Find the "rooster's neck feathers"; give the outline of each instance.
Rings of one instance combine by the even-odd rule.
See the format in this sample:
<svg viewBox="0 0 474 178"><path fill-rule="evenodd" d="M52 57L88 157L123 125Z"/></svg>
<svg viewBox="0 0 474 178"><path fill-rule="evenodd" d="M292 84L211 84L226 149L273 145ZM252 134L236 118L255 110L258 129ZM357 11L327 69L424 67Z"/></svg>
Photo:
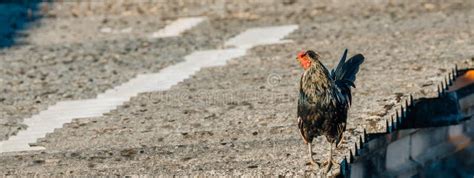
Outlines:
<svg viewBox="0 0 474 178"><path fill-rule="evenodd" d="M333 88L334 83L330 77L329 72L325 66L318 60L314 60L309 68L303 73L301 81L301 87L302 92L311 100L308 102L316 102L311 99L328 100L332 94Z"/></svg>

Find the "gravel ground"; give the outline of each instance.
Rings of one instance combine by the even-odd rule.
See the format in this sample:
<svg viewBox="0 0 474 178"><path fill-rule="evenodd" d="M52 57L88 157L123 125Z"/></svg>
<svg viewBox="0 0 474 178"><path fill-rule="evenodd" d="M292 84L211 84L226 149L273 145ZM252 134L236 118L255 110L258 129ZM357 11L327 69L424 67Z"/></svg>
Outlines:
<svg viewBox="0 0 474 178"><path fill-rule="evenodd" d="M344 144L335 153L335 159L343 159L365 127L370 133L384 130L385 119L390 116L409 94L414 94L415 98L435 95L436 86L454 65L471 66L474 59L473 26L474 10L471 2L461 5L457 2L431 3L370 4L361 10L365 4L348 3L339 7L322 3L312 11L308 10L300 11L306 3L291 3L286 5L275 4L273 10L285 9L280 16L274 16L271 11L262 11L259 7L251 8L247 14L255 11L256 16L235 16L230 9L229 17L211 16L209 22L194 29L178 40L185 40L190 37L203 38L203 43L189 38L189 49L201 49L206 42L216 48L226 39L246 28L276 24L299 24L301 28L289 36L295 43L257 47L244 57L231 61L227 66L204 69L191 78L173 87L168 91L141 94L105 116L74 121L39 141L39 145L45 146L48 150L41 152L7 153L0 156L0 170L1 174L44 175L99 175L112 174L125 175L148 174L188 175L229 175L312 175L320 172L305 164L307 160L306 149L298 133L296 125L296 98L299 75L302 71L294 59L295 53L302 49L315 49L323 55L323 63L333 66L345 47L350 48L350 53L363 53L367 58L360 71L353 96L353 102ZM150 66L144 54L128 74L120 74L124 79L104 74L103 82L111 86L113 81L121 82L139 72L149 72L159 70L157 65ZM83 90L71 85L66 91L76 94L72 98L80 98L88 92L90 97L100 91L100 85L95 86L85 83L91 89ZM328 148L325 139L320 138L314 141L317 160L326 160ZM16 94L25 102L31 102L35 100L27 97L32 91ZM149 47L153 51L168 48L157 42ZM118 72L128 69L106 59ZM28 103L23 106L47 106L43 98L40 103ZM28 50L22 49L9 49L5 55ZM167 59L160 56L148 60L153 63ZM134 42L121 39L115 45L121 45ZM141 54L131 52L123 62L130 62L130 56ZM179 57L169 59L167 65L179 61ZM198 31L215 30L202 36ZM66 68L62 63L60 59L56 68ZM24 85L35 86L30 78ZM75 80L70 79L63 82L75 84ZM47 100L56 101L64 98L57 97ZM345 11L352 4L354 11ZM29 65L23 62L12 66L18 66ZM204 39L219 39L212 43ZM18 114L19 109L12 109L12 113ZM22 102L13 101L15 106ZM334 166L332 173L338 172ZM48 50L35 50L41 53ZM190 53L185 51L177 55Z"/></svg>

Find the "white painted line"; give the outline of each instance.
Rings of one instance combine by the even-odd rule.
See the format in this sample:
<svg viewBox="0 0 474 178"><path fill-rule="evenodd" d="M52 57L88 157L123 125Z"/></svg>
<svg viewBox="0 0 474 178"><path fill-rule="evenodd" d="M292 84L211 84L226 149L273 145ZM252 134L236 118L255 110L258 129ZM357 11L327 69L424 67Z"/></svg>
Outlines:
<svg viewBox="0 0 474 178"><path fill-rule="evenodd" d="M103 33L110 33L114 34L127 33L131 33L133 29L132 27L125 28L120 30L115 30L109 27L103 27L105 28L101 28L99 31Z"/></svg>
<svg viewBox="0 0 474 178"><path fill-rule="evenodd" d="M55 129L60 128L66 123L70 122L74 119L92 117L97 117L109 112L140 93L147 92L168 90L168 89L193 75L202 68L220 66L225 65L228 60L244 56L248 48L259 45L269 44L282 43L281 39L298 28L294 25L286 26L259 28L251 29L229 40L226 44L236 46L237 48L214 50L197 51L185 56L185 61L163 69L160 72L151 74L142 74L133 79L114 88L110 89L99 95L94 99L67 101L63 101L51 106L46 110L24 120L24 124L28 125L27 129L18 133L17 135L11 136L8 140L0 142L0 153L5 152L37 150L46 149L43 147L30 147L29 143L35 142L39 138L45 137L47 133L51 133ZM263 34L260 39L256 40L251 39L257 32Z"/></svg>
<svg viewBox="0 0 474 178"><path fill-rule="evenodd" d="M258 45L277 44L275 43L289 42L287 41L281 41L286 35L292 32L299 27L296 25L287 25L285 26L267 27L261 28L257 28L249 29L237 36L229 40L225 44L225 46L241 48L248 49Z"/></svg>
<svg viewBox="0 0 474 178"><path fill-rule="evenodd" d="M158 73L154 74L143 74L116 88L108 90L104 94L99 94L97 98L112 98L124 96L134 96L139 93L145 92L165 90L191 76L202 68L223 65L230 59L240 57L246 54L246 50L242 49L224 49L222 50L212 50L195 52L185 57L185 61L169 67L162 70ZM147 79L145 80L139 78L141 78Z"/></svg>
<svg viewBox="0 0 474 178"><path fill-rule="evenodd" d="M205 17L190 17L186 18L180 18L169 24L164 28L158 31L153 33L150 38L160 38L178 36L185 31L197 25L206 19Z"/></svg>

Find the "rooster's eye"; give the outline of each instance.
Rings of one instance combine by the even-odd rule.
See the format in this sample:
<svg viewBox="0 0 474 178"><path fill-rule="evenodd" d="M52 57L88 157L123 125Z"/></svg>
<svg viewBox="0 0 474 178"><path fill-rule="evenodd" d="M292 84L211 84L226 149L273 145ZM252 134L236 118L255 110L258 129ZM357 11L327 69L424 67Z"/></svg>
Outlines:
<svg viewBox="0 0 474 178"><path fill-rule="evenodd" d="M306 52L304 51L300 51L297 56L299 57L297 58L301 58L305 56L306 56Z"/></svg>
<svg viewBox="0 0 474 178"><path fill-rule="evenodd" d="M301 53L298 53L298 57L301 58L305 56L307 54L303 52L299 52Z"/></svg>

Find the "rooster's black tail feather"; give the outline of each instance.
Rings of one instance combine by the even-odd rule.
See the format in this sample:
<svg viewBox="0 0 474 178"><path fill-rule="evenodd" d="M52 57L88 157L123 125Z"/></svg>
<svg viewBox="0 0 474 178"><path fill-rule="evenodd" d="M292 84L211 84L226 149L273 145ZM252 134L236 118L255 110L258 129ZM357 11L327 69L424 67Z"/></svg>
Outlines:
<svg viewBox="0 0 474 178"><path fill-rule="evenodd" d="M348 50L346 48L336 68L331 71L331 77L335 82L337 86L341 91L342 94L349 99L349 104L351 101L351 92L350 87L354 87L355 89L355 85L354 83L356 79L356 75L359 70L359 66L363 63L365 58L362 54L357 54L352 57L348 60L346 62L346 58Z"/></svg>

